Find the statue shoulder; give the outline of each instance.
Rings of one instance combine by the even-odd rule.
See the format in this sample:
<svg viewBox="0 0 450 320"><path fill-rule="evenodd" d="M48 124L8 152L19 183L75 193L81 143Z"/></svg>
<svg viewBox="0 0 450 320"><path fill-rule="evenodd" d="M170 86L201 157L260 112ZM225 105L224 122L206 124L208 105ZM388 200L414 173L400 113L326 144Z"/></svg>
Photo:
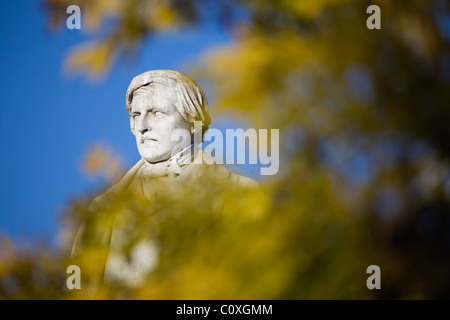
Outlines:
<svg viewBox="0 0 450 320"><path fill-rule="evenodd" d="M108 189L103 193L95 197L91 202L88 207L88 211L95 211L97 210L113 197L123 192L127 191L134 179L138 171L143 165L143 161L141 158L121 179L121 180Z"/></svg>
<svg viewBox="0 0 450 320"><path fill-rule="evenodd" d="M236 174L235 173L231 173L231 177L230 178L241 186L246 188L253 189L259 188L260 186L254 179Z"/></svg>
<svg viewBox="0 0 450 320"><path fill-rule="evenodd" d="M221 164L216 163L212 157L207 154L201 149L199 154L202 158L202 163L213 171L213 176L215 179L229 182L234 183L240 186L248 188L259 188L260 186L255 180L248 177L243 176L230 172L228 168Z"/></svg>

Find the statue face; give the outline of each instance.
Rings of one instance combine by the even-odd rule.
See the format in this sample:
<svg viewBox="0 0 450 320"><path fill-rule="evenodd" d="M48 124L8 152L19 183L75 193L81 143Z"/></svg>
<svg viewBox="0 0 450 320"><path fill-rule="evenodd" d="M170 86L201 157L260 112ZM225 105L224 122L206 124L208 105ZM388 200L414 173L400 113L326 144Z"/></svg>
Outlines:
<svg viewBox="0 0 450 320"><path fill-rule="evenodd" d="M143 159L149 162L154 163L167 160L176 153L189 146L190 142L186 146L180 145L179 141L171 141L172 132L177 129L191 130L190 124L184 120L178 111L175 105L177 97L175 90L170 87L157 84L144 89L140 88L134 92L131 108L132 125L134 124L134 132L139 152Z"/></svg>

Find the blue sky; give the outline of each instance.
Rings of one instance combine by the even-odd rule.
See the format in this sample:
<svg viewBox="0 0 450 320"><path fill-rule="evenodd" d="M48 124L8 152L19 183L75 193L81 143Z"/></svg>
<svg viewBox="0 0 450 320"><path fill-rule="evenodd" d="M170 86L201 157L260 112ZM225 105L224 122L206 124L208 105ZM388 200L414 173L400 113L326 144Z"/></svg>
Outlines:
<svg viewBox="0 0 450 320"><path fill-rule="evenodd" d="M0 32L1 36L0 55L1 85L0 144L1 148L0 167L0 233L5 232L15 238L24 237L30 239L38 235L55 236L58 226L57 217L71 199L95 190L103 181L89 179L81 170L83 156L88 148L97 142L109 145L122 159L122 163L127 169L140 159L130 129L124 102L126 89L134 76L148 70L168 68L186 72L189 63L213 46L229 44L230 40L224 32L213 24L204 25L201 29L186 31L179 35L174 34L157 37L146 42L138 59L132 63L117 62L104 81L92 82L81 76L68 78L63 71L63 62L71 48L87 38L83 31L63 29L53 34L45 29L46 16L39 6L39 1L25 5L18 1L3 2L0 14ZM211 126L218 128L239 127L239 123L228 120L216 121ZM243 172L255 178L254 169L243 168Z"/></svg>

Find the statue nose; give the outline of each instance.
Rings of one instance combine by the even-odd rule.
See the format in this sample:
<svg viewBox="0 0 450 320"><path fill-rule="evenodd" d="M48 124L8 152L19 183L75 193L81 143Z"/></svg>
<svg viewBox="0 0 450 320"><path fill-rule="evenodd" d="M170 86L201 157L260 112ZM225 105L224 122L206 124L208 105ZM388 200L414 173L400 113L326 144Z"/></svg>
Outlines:
<svg viewBox="0 0 450 320"><path fill-rule="evenodd" d="M145 133L145 132L150 130L150 125L148 119L145 118L147 118L146 115L141 115L137 120L135 126L136 124L136 129L141 133Z"/></svg>

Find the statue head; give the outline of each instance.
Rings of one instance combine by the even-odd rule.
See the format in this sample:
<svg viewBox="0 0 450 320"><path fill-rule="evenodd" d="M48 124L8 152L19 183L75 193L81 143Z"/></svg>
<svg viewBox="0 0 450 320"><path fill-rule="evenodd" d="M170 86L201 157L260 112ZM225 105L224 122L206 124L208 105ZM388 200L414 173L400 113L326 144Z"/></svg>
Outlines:
<svg viewBox="0 0 450 320"><path fill-rule="evenodd" d="M136 138L137 147L142 158L151 163L166 161L175 153L191 145L194 134L194 121L202 121L202 137L211 122L206 95L200 86L190 77L182 73L171 70L153 70L139 75L132 80L126 94L126 108L130 116L130 128ZM172 141L172 133L178 129L184 129L191 133L191 141L187 141L185 146L178 141Z"/></svg>

